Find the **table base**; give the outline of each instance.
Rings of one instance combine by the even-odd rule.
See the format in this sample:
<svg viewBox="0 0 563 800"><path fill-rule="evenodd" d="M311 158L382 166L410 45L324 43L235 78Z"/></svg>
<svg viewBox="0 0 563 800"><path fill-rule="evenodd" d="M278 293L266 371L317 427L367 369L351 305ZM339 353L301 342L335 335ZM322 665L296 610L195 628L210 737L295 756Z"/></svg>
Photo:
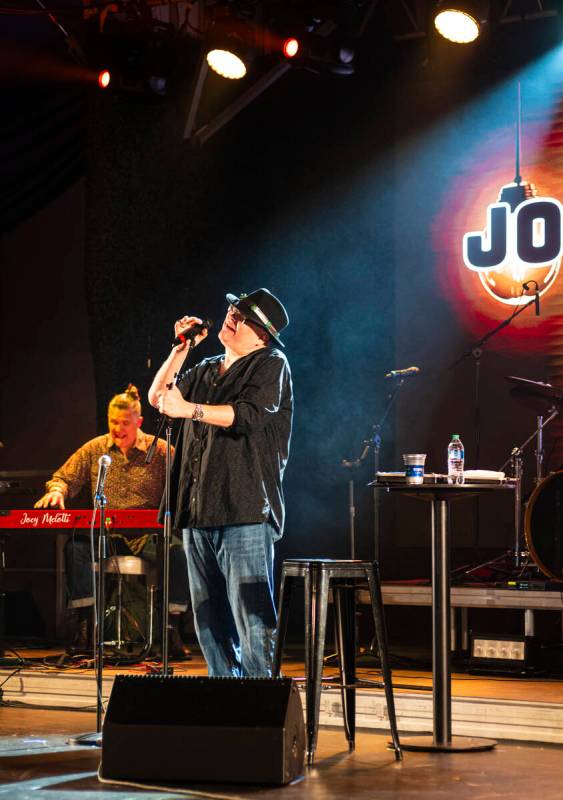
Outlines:
<svg viewBox="0 0 563 800"><path fill-rule="evenodd" d="M403 750L410 751L439 752L453 752L484 751L493 749L498 743L494 739L454 736L449 742L441 743L437 743L432 735L421 735L423 736L401 737L401 746Z"/></svg>

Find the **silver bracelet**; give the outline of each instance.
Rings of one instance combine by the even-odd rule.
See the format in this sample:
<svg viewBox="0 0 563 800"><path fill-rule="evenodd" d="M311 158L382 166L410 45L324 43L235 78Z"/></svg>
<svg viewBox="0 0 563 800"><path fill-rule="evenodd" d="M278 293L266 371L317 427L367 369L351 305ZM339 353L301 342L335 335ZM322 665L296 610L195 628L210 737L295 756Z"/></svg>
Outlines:
<svg viewBox="0 0 563 800"><path fill-rule="evenodd" d="M191 417L192 421L199 421L203 418L204 414L204 412L201 404L195 404L195 407Z"/></svg>

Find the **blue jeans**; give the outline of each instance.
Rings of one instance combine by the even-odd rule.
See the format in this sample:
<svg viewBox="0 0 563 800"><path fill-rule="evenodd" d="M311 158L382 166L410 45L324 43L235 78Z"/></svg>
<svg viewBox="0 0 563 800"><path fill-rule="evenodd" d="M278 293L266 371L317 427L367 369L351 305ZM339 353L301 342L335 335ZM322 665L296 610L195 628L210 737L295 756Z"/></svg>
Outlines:
<svg viewBox="0 0 563 800"><path fill-rule="evenodd" d="M272 672L273 640L276 623L276 613L273 592L273 543L277 535L273 526L267 523L199 529L193 528L183 530L196 632L211 677L270 677Z"/></svg>

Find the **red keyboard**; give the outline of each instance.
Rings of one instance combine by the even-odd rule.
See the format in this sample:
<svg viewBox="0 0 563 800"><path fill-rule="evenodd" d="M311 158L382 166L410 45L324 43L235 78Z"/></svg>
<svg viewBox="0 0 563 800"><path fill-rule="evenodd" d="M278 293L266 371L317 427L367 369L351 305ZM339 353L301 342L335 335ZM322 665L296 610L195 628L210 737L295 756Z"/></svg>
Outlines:
<svg viewBox="0 0 563 800"><path fill-rule="evenodd" d="M30 529L89 528L91 523L92 510L30 509L24 510L0 510L0 529ZM117 510L105 510L106 528L152 528L163 527L157 523L158 510L154 509L119 509ZM99 528L99 511L96 511L95 526Z"/></svg>

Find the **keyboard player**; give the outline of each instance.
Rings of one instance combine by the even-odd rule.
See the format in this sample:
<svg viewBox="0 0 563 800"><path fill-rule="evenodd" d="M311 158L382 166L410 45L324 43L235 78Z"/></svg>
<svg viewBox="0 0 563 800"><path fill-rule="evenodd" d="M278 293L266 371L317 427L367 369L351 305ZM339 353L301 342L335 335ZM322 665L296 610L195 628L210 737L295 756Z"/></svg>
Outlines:
<svg viewBox="0 0 563 800"><path fill-rule="evenodd" d="M153 439L141 430L142 421L139 391L131 384L125 391L113 397L108 406L108 433L86 442L56 471L46 485L46 494L35 503L36 508L65 508L65 501L76 496L83 488L88 487L93 498L95 493L100 456L107 454L112 458L105 482L105 491L108 509L129 509L158 508L163 493L165 478L165 441L159 438L151 464L145 464L145 455ZM92 646L94 589L89 538L81 533L70 537L65 546L65 565L69 603L76 625L71 652L83 652ZM170 553L170 618L172 622L170 646L171 655L175 658L190 658L190 652L181 639L178 623L180 614L188 609L188 579L185 553L180 545L172 545ZM156 557L156 548L153 535L147 533L133 538L112 530L109 539L110 552L115 555L138 555L154 564Z"/></svg>

